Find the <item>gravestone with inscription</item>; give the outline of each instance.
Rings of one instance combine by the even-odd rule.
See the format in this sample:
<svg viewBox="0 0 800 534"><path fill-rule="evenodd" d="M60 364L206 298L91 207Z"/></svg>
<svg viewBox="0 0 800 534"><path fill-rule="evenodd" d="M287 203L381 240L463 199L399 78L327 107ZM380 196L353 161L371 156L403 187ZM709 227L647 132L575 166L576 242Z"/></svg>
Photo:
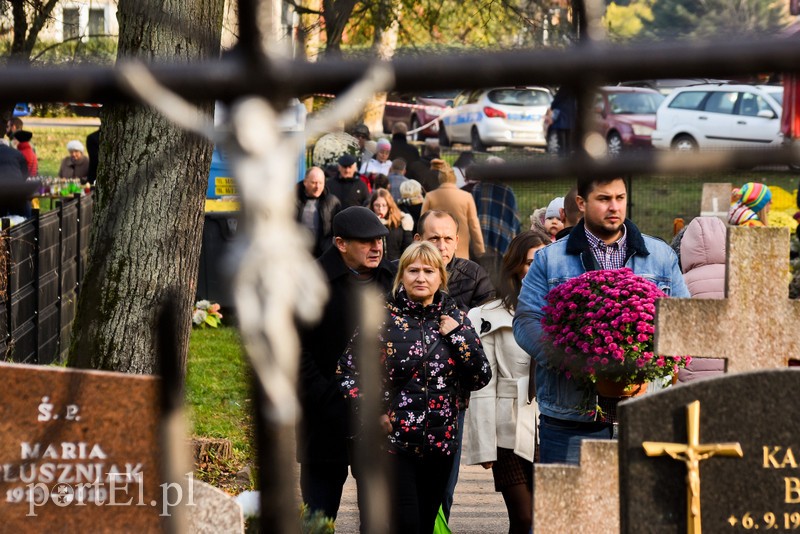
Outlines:
<svg viewBox="0 0 800 534"><path fill-rule="evenodd" d="M762 531L800 530L800 404L796 401L800 387L800 370L783 369L749 372L714 378L669 389L657 395L636 399L619 405L620 425L619 455L620 475L620 520L622 533L732 533Z"/></svg>
<svg viewBox="0 0 800 534"><path fill-rule="evenodd" d="M715 216L727 223L728 213L731 202L731 195L733 187L731 183L703 183L701 202L701 216Z"/></svg>
<svg viewBox="0 0 800 534"><path fill-rule="evenodd" d="M190 504L191 490L184 492L176 485L162 484L158 448L159 409L158 405L159 379L146 376L0 363L0 515L4 532L44 532L52 530L67 532L117 532L121 529L144 532L157 531L172 509L172 503Z"/></svg>

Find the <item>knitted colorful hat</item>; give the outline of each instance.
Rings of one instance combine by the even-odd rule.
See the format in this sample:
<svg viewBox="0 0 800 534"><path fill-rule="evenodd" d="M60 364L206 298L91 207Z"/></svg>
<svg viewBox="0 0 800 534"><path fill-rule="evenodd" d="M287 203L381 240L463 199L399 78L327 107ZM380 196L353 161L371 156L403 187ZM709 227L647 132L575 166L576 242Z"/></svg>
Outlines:
<svg viewBox="0 0 800 534"><path fill-rule="evenodd" d="M768 186L764 184L755 182L748 182L742 186L739 192L741 196L740 202L751 209L752 211L757 212L764 208L771 200L772 194Z"/></svg>
<svg viewBox="0 0 800 534"><path fill-rule="evenodd" d="M377 141L377 149L378 151L385 150L391 150L391 143L387 140L388 139L382 138Z"/></svg>
<svg viewBox="0 0 800 534"><path fill-rule="evenodd" d="M747 206L741 203L737 203L732 205L728 215L728 220L731 225L747 225L746 222L753 220L758 221L757 214Z"/></svg>

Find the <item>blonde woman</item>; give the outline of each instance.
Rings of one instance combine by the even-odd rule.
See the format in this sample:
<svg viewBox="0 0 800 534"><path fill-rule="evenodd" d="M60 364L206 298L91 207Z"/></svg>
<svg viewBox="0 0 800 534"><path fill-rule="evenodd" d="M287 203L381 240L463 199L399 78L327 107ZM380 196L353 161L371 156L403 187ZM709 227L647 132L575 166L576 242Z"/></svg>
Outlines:
<svg viewBox="0 0 800 534"><path fill-rule="evenodd" d="M440 252L428 242L415 242L401 255L391 297L386 306L388 315L379 331L380 356L384 371L382 386L384 415L378 421L387 434L387 457L392 474L391 517L392 533L431 534L448 480L458 444L458 391L471 391L483 387L491 379L491 370L478 337L466 316L445 293L448 275ZM359 374L353 352L357 342L356 334L341 358L336 372L340 377L340 388L348 399L359 397Z"/></svg>

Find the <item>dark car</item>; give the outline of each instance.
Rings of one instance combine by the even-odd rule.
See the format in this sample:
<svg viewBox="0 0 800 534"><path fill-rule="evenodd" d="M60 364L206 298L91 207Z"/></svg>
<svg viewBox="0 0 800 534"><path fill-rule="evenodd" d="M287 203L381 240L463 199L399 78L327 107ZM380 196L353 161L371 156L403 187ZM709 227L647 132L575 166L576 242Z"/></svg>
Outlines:
<svg viewBox="0 0 800 534"><path fill-rule="evenodd" d="M597 116L594 130L601 134L606 141L609 155L614 156L619 154L625 148L652 148L651 135L656 125L656 111L665 97L657 91L652 89L614 86L600 87L595 97L594 105Z"/></svg>
<svg viewBox="0 0 800 534"><path fill-rule="evenodd" d="M453 99L459 92L458 90L425 93L416 95L407 93L390 93L387 98L383 118L383 129L385 133L390 133L393 126L396 122L405 122L410 132L432 121L441 115L448 101ZM418 140L430 137L437 137L439 133L440 122L437 121L417 134L410 135L413 140Z"/></svg>

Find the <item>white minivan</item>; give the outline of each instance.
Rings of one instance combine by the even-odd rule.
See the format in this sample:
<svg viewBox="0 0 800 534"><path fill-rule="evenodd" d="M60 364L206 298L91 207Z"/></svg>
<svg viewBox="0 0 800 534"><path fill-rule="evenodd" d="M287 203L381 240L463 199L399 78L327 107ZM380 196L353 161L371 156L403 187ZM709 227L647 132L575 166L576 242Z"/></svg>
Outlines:
<svg viewBox="0 0 800 534"><path fill-rule="evenodd" d="M656 128L651 137L652 145L657 148L680 150L692 150L713 148L757 147L778 146L784 141L780 130L783 90L782 86L768 86L736 85L724 83L689 86L674 90L659 107L656 114Z"/></svg>

